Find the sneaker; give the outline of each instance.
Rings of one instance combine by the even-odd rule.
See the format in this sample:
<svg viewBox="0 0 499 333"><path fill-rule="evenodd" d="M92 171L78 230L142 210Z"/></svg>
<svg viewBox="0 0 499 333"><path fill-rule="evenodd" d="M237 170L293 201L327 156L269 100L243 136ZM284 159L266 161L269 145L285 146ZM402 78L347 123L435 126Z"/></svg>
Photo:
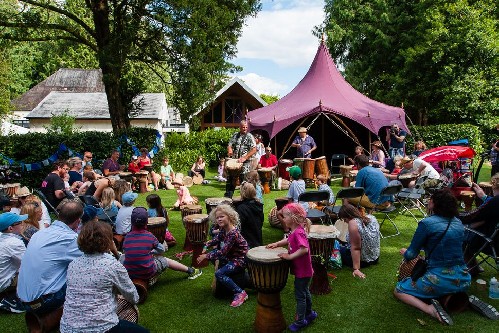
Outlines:
<svg viewBox="0 0 499 333"><path fill-rule="evenodd" d="M193 280L202 275L202 270L196 268L193 272L189 274L188 279Z"/></svg>
<svg viewBox="0 0 499 333"><path fill-rule="evenodd" d="M238 307L242 305L248 298L248 296L246 292L244 291L235 295L234 299L230 305L232 307Z"/></svg>
<svg viewBox="0 0 499 333"><path fill-rule="evenodd" d="M14 296L15 297L7 297L1 300L0 305L0 309L1 309L14 313L21 313L25 312L25 309L21 301Z"/></svg>
<svg viewBox="0 0 499 333"><path fill-rule="evenodd" d="M305 319L301 321L296 321L293 323L288 327L290 331L295 332L296 332L304 328L308 325L308 323L306 319Z"/></svg>
<svg viewBox="0 0 499 333"><path fill-rule="evenodd" d="M472 309L473 309L482 315L492 320L499 320L499 311L496 310L493 306L486 303L482 301L472 294L470 297L469 295L469 303Z"/></svg>
<svg viewBox="0 0 499 333"><path fill-rule="evenodd" d="M316 319L318 315L316 311L312 310L308 315L307 313L305 320L306 318L306 320L309 324Z"/></svg>

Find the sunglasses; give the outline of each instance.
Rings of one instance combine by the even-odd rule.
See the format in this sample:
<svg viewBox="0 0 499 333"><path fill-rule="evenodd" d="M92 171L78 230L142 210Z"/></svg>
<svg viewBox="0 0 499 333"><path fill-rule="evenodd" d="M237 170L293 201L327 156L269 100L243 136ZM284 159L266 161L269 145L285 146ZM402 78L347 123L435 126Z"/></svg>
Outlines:
<svg viewBox="0 0 499 333"><path fill-rule="evenodd" d="M92 159L94 157L90 156L83 156L88 159Z"/></svg>
<svg viewBox="0 0 499 333"><path fill-rule="evenodd" d="M19 225L23 222L16 222L11 225L12 227L15 226Z"/></svg>

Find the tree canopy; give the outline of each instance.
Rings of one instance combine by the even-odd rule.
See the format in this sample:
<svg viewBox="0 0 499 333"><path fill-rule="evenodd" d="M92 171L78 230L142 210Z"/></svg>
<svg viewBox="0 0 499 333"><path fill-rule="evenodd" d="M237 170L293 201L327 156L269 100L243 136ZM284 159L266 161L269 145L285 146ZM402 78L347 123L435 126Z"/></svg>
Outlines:
<svg viewBox="0 0 499 333"><path fill-rule="evenodd" d="M499 76L499 57L498 2L493 0L457 0L452 2L441 0L414 1L376 0L325 0L326 19L323 27L328 37L327 42L333 57L343 66L346 79L357 89L374 99L393 105L403 105L408 115L418 123L471 123L489 127L499 121Z"/></svg>
<svg viewBox="0 0 499 333"><path fill-rule="evenodd" d="M131 102L137 95L145 90L151 80L151 75L156 75L163 83L171 88L171 100L184 116L194 112L215 93L222 83L221 78L237 68L228 62L236 53L235 47L245 20L250 15L255 15L260 7L259 0L113 0L20 0L3 3L0 7L0 39L20 42L38 42L55 45L73 60L78 58L86 67L93 62L102 70L113 130L127 128L130 124L129 116L141 111Z"/></svg>

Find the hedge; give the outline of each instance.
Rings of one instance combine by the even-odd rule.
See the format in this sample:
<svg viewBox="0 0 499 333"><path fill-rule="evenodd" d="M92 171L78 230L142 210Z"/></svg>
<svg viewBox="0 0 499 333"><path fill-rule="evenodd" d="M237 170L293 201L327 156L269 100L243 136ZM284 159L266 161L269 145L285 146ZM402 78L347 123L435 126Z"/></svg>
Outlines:
<svg viewBox="0 0 499 333"><path fill-rule="evenodd" d="M43 161L56 152L62 142L75 153L83 154L87 150L93 152L93 166L100 169L103 161L109 157L111 151L121 146L120 164L128 164L133 153L132 147L123 138L124 133L139 149L145 147L150 150L154 145L156 137L156 131L148 128L132 128L117 134L93 131L68 134L29 133L24 135L16 135L0 136L0 153L18 162L31 163ZM220 130L206 130L202 132L192 132L188 134L168 133L165 137L165 146L153 158L155 169L159 169L163 157L168 155L172 166L175 171L186 173L199 155L204 156L208 164L217 165L220 157L225 156L228 142L235 129L222 129ZM22 171L22 184L31 187L37 187L51 170L50 165L36 171ZM70 156L66 151L60 158L66 159Z"/></svg>

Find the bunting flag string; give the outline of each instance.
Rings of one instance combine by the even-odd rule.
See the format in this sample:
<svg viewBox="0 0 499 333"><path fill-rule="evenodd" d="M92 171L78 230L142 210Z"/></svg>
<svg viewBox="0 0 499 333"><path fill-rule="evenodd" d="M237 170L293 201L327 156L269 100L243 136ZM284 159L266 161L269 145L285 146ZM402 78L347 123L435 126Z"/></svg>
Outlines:
<svg viewBox="0 0 499 333"><path fill-rule="evenodd" d="M1 153L0 154L0 158L7 162L11 166L15 164L20 165L22 171L34 171L41 170L42 168L54 163L54 162L58 160L60 156L67 152L70 157L78 157L83 159L83 155L69 148L62 142L59 146L57 151L47 158L41 161L32 163L26 163L23 161L17 161ZM156 136L154 145L148 153L148 157L152 158L158 153L161 148L162 144L162 134L158 131L156 131ZM123 138L125 142L131 146L134 155L140 156L140 151L132 140L130 140L125 134ZM117 148L121 156L122 149L122 145L119 145Z"/></svg>

